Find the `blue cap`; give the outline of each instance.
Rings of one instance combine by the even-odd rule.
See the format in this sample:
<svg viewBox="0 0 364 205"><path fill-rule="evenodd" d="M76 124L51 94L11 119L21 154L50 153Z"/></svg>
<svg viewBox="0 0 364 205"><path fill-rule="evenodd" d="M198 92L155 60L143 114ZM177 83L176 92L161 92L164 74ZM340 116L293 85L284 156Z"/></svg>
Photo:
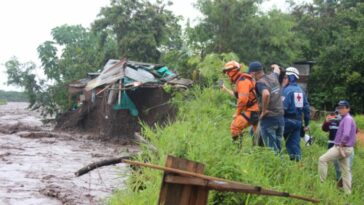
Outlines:
<svg viewBox="0 0 364 205"><path fill-rule="evenodd" d="M338 104L338 107L342 107L345 106L347 108L351 107L350 106L349 102L346 100L340 100Z"/></svg>
<svg viewBox="0 0 364 205"><path fill-rule="evenodd" d="M252 62L249 64L249 68L248 72L250 73L251 72L255 72L263 70L263 68L262 64L258 61L253 61L255 62Z"/></svg>

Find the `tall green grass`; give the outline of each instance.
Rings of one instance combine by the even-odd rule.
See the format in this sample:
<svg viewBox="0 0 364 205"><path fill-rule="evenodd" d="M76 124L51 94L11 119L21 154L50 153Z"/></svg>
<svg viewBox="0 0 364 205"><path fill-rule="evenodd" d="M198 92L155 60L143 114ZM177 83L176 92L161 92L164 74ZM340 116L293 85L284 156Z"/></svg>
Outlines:
<svg viewBox="0 0 364 205"><path fill-rule="evenodd" d="M7 101L3 99L0 99L0 105L4 105L7 104Z"/></svg>
<svg viewBox="0 0 364 205"><path fill-rule="evenodd" d="M354 118L357 126L360 130L364 130L364 115L356 115Z"/></svg>
<svg viewBox="0 0 364 205"><path fill-rule="evenodd" d="M302 144L303 158L302 162L297 163L289 160L285 150L280 157L267 148L253 147L250 137L246 134L243 143L243 147L240 151L231 141L229 128L234 110L228 103L231 99L226 95L218 90L210 88L202 89L196 89L187 92L187 100L181 101L181 97L175 97L179 107L178 120L165 127L153 129L145 127L143 134L158 148L158 153L154 154L144 148L141 155L137 160L141 161L147 158L154 164L163 165L167 155L171 155L197 161L205 164L205 174L260 186L286 192L314 197L322 200L322 204L363 204L364 198L364 180L362 173L364 169L364 158L359 152L355 159L353 170L353 194L348 197L336 188L335 176L333 165L330 165L328 178L326 182L320 184L317 168L318 157L326 152L327 135L320 130L320 122L311 124L311 133L316 139L315 145L307 147ZM109 200L110 205L149 205L157 203L160 189L162 172L146 168L141 168L141 170L131 171L126 187L115 193ZM224 193L211 191L209 197L209 204L268 204L272 205L291 204L305 204L305 202L288 198L260 196L237 193Z"/></svg>

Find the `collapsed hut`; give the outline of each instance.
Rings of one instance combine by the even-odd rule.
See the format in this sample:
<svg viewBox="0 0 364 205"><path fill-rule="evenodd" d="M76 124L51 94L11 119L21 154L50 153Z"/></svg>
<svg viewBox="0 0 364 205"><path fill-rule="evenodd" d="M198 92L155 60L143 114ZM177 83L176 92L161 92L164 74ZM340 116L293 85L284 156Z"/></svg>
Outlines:
<svg viewBox="0 0 364 205"><path fill-rule="evenodd" d="M124 60L115 60L111 59L106 63L101 72L93 73L89 73L87 77L73 82L68 85L70 110L60 116L57 120L56 130L74 130L88 133L103 138L116 138L128 140L133 139L135 132L140 131L142 122L150 126L157 124L162 124L171 120L175 117L176 109L170 102L171 94L164 90L166 85L180 89L186 89L192 85L192 81L187 79L180 78L166 66L155 64Z"/></svg>

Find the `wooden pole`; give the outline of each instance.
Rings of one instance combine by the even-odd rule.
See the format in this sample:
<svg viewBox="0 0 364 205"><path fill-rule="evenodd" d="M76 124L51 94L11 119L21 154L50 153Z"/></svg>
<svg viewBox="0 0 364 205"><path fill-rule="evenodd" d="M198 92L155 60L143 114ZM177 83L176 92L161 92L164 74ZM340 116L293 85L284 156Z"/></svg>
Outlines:
<svg viewBox="0 0 364 205"><path fill-rule="evenodd" d="M78 177L83 175L97 168L104 166L112 165L117 164L122 162L122 160L129 159L133 157L134 156L125 156L123 157L113 158L100 161L92 163L82 168L76 172L75 171L75 176Z"/></svg>
<svg viewBox="0 0 364 205"><path fill-rule="evenodd" d="M207 185L209 187L212 189L229 191L242 192L246 193L263 195L276 196L288 197L302 200L309 201L313 203L319 203L320 200L310 198L298 195L295 195L284 192L280 192L263 188L259 186L254 186L240 183L215 177L208 176L201 174L191 172L172 168L164 167L152 164L133 161L127 160L122 160L122 162L133 165L137 166L141 166L155 169L171 173L179 174L183 176L191 177L195 177L209 181Z"/></svg>

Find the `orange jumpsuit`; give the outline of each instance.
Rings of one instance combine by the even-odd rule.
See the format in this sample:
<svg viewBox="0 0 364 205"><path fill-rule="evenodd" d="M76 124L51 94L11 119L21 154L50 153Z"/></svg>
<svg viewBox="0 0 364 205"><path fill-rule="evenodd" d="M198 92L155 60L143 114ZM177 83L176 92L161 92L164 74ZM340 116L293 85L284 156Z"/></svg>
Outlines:
<svg viewBox="0 0 364 205"><path fill-rule="evenodd" d="M258 100L256 98L255 83L250 74L242 73L238 79L237 78L236 87L237 107L234 119L231 124L231 134L233 138L237 138L242 132L246 128L252 124L240 113L244 112L247 117L250 118L252 112L259 112ZM257 125L253 125L254 132L256 131Z"/></svg>

